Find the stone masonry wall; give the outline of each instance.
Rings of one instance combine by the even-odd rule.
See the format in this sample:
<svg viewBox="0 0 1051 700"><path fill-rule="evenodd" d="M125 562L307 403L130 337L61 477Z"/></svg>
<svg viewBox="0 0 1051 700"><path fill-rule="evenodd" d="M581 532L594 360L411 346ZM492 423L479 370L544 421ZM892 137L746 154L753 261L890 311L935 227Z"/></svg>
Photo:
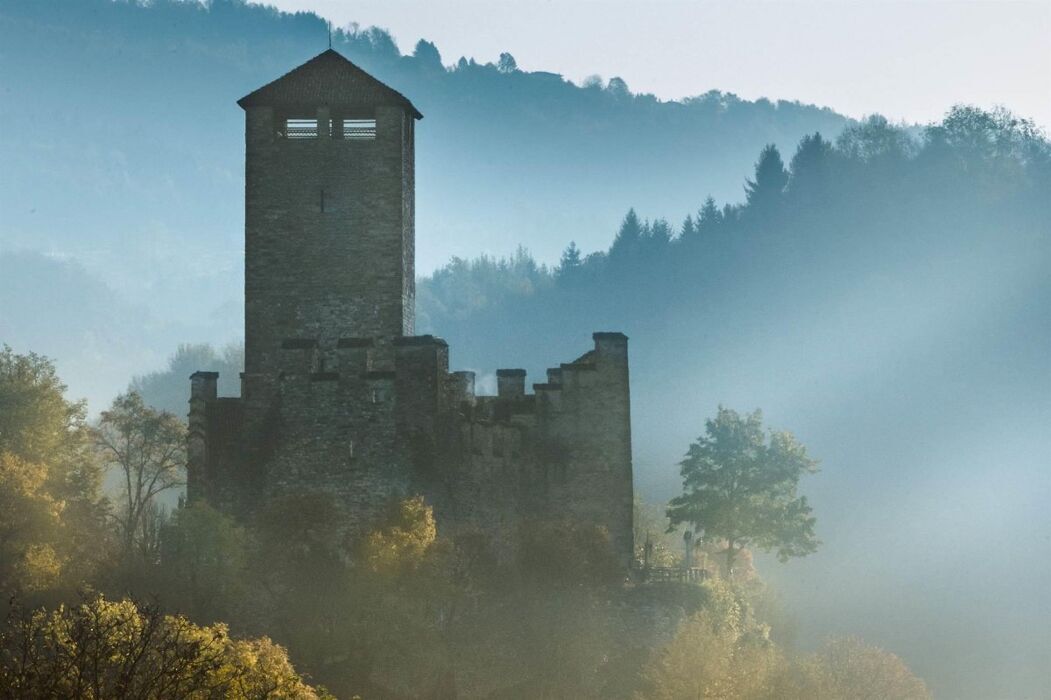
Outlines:
<svg viewBox="0 0 1051 700"><path fill-rule="evenodd" d="M346 140L327 137L324 128L316 139L287 139L275 135L286 113L262 106L247 110L246 165L246 233L245 238L246 372L249 376L273 372L281 342L289 338L316 338L326 345L346 337L390 339L412 333L414 300L411 117L398 107L375 107L376 136L375 140ZM328 115L324 107L317 114Z"/></svg>
<svg viewBox="0 0 1051 700"><path fill-rule="evenodd" d="M199 371L191 379L188 493L246 520L269 500L296 490L328 493L344 512L336 527L360 534L373 526L390 498L422 493L433 506L441 532L483 531L507 557L520 525L533 519L574 520L605 527L625 566L632 555L632 480L627 339L619 333L595 333L593 350L555 369L528 394L524 370L499 369L497 397L475 397L472 373L449 373L447 343L431 336L415 337L414 128L419 114L405 98L340 62L345 60L328 52L240 102L246 109L245 224L245 362L240 399L217 397L217 374ZM375 139L342 139L342 119L376 119ZM317 119L316 138L293 138L283 134L286 119ZM311 98L316 104L282 104ZM328 94L344 103L327 104Z"/></svg>
<svg viewBox="0 0 1051 700"><path fill-rule="evenodd" d="M520 525L540 519L595 524L607 530L617 555L627 567L632 557L632 475L626 338L620 334L595 334L595 348L574 362L549 370L548 382L534 384L535 394L524 393L525 374L519 370L503 371L500 396L475 397L463 374L448 374L448 349L444 341L428 336L396 339L396 371L372 370L373 342L346 338L325 363L326 371L317 371L321 349L309 340L286 344L268 427L268 439L274 446L265 460L264 498L274 498L296 489L329 493L345 513L339 527L360 535L374 525L390 498L422 493L434 508L440 531L453 537L462 532L485 533L502 556L510 558ZM248 496L232 496L228 488L251 473L230 449L203 449L198 444L203 434L211 445L241 444L227 433L238 430L238 421L209 422L203 431L191 429L191 456L203 454L206 464L197 467L191 494L251 513ZM217 399L205 393L196 397L192 417L207 405L207 415L229 414L237 399Z"/></svg>

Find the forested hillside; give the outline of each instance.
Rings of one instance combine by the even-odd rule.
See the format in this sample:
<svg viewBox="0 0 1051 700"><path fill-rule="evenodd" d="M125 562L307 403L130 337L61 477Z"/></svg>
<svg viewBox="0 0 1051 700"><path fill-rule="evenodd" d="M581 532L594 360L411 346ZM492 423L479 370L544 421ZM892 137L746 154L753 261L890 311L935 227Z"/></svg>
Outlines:
<svg viewBox="0 0 1051 700"><path fill-rule="evenodd" d="M0 5L0 159L5 165L0 181L0 255L23 249L50 257L32 264L44 268L72 309L100 298L63 269L80 269L115 291L114 323L131 324L121 305L129 301L148 313L157 331L123 346L119 361L102 355L89 373L72 364L75 348L96 329L74 321L61 334L26 327L0 312L0 335L57 357L72 387L101 406L119 387L118 377L159 366L175 342L235 340L241 320L243 205L243 114L234 101L327 48L327 25L314 14L290 14L237 1L9 0ZM454 255L507 254L521 244L552 263L569 237L587 249L600 249L627 204L653 211L684 213L705 193L734 197L758 147L770 141L789 148L808 131L836 134L846 120L829 110L787 102L745 101L706 82L702 65L697 70L696 99L664 103L611 78L577 86L555 74L520 71L511 56L443 57L433 44L404 36L400 48L385 31L351 27L334 31L333 47L409 96L425 115L417 132L417 263L421 273L431 272ZM44 311L31 295L0 298L0 308L18 303L33 317ZM36 282L12 263L20 288Z"/></svg>
<svg viewBox="0 0 1051 700"><path fill-rule="evenodd" d="M350 29L334 33L334 47L410 96L426 116L418 131L419 330L447 338L454 368L478 370L483 388L497 367L525 367L540 382L545 368L580 355L595 330L622 330L630 336L636 481L647 498L664 501L679 489L678 462L720 403L746 412L762 406L768 426L792 428L820 460L823 473L805 488L818 514L824 547L801 564L759 566L792 603L804 643L853 632L901 654L939 697L1041 697L1051 692L1044 668L1051 646L1035 620L1051 620L1049 542L1051 345L1051 159L1047 139L1010 113L958 108L927 129L901 129L875 117L856 125L827 110L791 103L747 102L709 89L698 66L698 99L663 103L611 79L575 86L554 75L522 72L510 56L460 60L425 42L398 48L383 31ZM183 414L187 367L223 370L225 390L234 390L241 330L243 117L233 100L326 48L327 31L321 19L222 0L209 3L9 0L0 6L0 162L0 342L55 357L62 379L97 412L131 381L155 404ZM179 344L204 342L225 350L186 346L167 372L153 373Z"/></svg>
<svg viewBox="0 0 1051 700"><path fill-rule="evenodd" d="M434 332L449 340L453 367L478 370L481 388L493 388L496 367L527 367L533 381L542 381L544 368L579 355L594 330L624 330L630 337L636 484L645 498L664 501L679 490L677 463L719 403L748 410L762 406L771 426L792 426L822 463L822 475L807 486L825 545L802 564L760 563L792 606L803 641L815 644L826 635L856 632L902 654L940 696L984 698L1004 694L1025 697L1048 687L1035 670L1051 648L1025 620L1049 613L1040 591L1051 582L1051 566L1030 551L1050 536L1045 510L1051 489L1047 474L1051 321L1051 286L1045 273L1051 258L1051 149L1034 126L1007 113L959 108L917 138L874 117L833 139L812 133L784 155L772 146L757 151L741 202L704 201L680 223L628 209L607 250L585 255L570 241L557 266L540 265L524 250L509 258L457 259L418 284L419 332ZM134 385L159 405L178 410L186 367L196 362L232 375L237 352L221 357L203 348L184 348L170 370L142 378ZM1025 562L1023 575L1006 575L996 561ZM989 661L977 666L960 662L976 656Z"/></svg>
<svg viewBox="0 0 1051 700"><path fill-rule="evenodd" d="M454 366L491 374L494 367L527 367L533 381L542 381L544 368L575 356L593 330L624 330L630 337L636 482L648 497L670 498L678 487L677 462L717 405L764 409L773 426L792 425L821 459L824 473L807 490L822 517L824 549L801 565L763 567L799 609L804 636L851 628L904 654L941 697L1024 697L1047 684L1036 676L1039 655L1051 653L1046 637L1021 631L1033 611L1018 609L1008 600L1042 600L1039 587L1051 582L1051 567L1030 548L1051 536L1045 509L1051 486L1047 473L1051 323L1051 281L1051 151L1046 140L1030 125L1010 115L960 108L916 139L876 118L831 139L812 134L783 156L772 147L761 151L743 203L702 202L684 222L660 219L661 212L628 211L608 251L584 256L570 244L557 267L541 267L524 253L508 259L456 260L419 285L421 323L449 341ZM1025 575L1007 577L985 557L1025 563ZM963 667L958 658L989 658L991 666ZM933 647L925 630L939 630Z"/></svg>

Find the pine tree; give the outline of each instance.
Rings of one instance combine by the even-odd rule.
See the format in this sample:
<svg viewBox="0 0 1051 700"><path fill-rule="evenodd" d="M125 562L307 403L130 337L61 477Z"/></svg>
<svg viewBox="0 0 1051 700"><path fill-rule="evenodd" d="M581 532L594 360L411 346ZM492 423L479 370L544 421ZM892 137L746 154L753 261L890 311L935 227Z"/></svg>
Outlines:
<svg viewBox="0 0 1051 700"><path fill-rule="evenodd" d="M746 180L745 188L748 206L753 209L768 210L780 202L789 177L779 152L774 144L768 144L761 153L759 160L755 166L755 180Z"/></svg>
<svg viewBox="0 0 1051 700"><path fill-rule="evenodd" d="M708 196L705 201L703 206L698 215L698 231L709 231L719 225L723 220L723 215L712 196Z"/></svg>
<svg viewBox="0 0 1051 700"><path fill-rule="evenodd" d="M567 278L577 273L582 265L582 256L580 250L573 240L562 253L559 265L556 269L556 275L561 279Z"/></svg>
<svg viewBox="0 0 1051 700"><path fill-rule="evenodd" d="M679 241L691 241L697 235L697 227L691 215L687 215L681 226L679 237Z"/></svg>
<svg viewBox="0 0 1051 700"><path fill-rule="evenodd" d="M652 250L658 251L666 248L672 237L672 230L666 219L658 218L652 224L649 228L649 232L648 241Z"/></svg>
<svg viewBox="0 0 1051 700"><path fill-rule="evenodd" d="M633 208L631 208L625 217L610 249L609 254L611 259L620 259L624 258L631 259L636 257L641 246L641 241L644 235L644 227Z"/></svg>
<svg viewBox="0 0 1051 700"><path fill-rule="evenodd" d="M805 136L800 142L798 148L790 163L790 177L788 190L796 195L810 196L827 186L829 165L833 152L832 144L823 138L820 133Z"/></svg>

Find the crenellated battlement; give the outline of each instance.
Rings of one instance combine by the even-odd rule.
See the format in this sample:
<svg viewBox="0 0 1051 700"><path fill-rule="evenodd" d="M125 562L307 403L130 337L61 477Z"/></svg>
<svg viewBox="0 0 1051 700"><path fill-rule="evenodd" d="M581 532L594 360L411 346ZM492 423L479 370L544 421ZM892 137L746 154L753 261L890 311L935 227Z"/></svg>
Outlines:
<svg viewBox="0 0 1051 700"><path fill-rule="evenodd" d="M526 369L496 369L497 393L496 397L477 397L476 401L487 408L486 414L492 414L501 402L521 402L524 411L535 410L538 398L548 401L566 391L571 392L586 388L595 380L591 373L616 374L627 371L627 336L618 332L595 332L593 336L594 347L574 360L546 370L546 382L532 383L533 394L526 393L527 375ZM469 373L472 385L474 381L474 373Z"/></svg>
<svg viewBox="0 0 1051 700"><path fill-rule="evenodd" d="M592 347L574 360L550 368L531 385L525 368L496 369L496 396L477 396L475 373L449 370L449 345L439 337L413 334L415 309L415 127L422 116L409 100L330 50L240 100L245 112L245 368L240 399L219 398L215 372L198 372L191 376L188 495L247 520L269 501L294 490L330 495L339 513L335 526L356 537L370 530L388 500L421 493L434 508L439 529L454 538L458 531L487 532L507 555L520 522L539 519L574 519L605 528L625 566L631 558L633 505L627 339L621 332L595 332Z"/></svg>

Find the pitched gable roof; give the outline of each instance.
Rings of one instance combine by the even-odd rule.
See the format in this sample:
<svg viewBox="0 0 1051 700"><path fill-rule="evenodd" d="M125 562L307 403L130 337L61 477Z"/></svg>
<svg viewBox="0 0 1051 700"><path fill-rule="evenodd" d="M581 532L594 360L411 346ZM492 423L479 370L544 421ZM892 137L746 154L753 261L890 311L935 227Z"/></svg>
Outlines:
<svg viewBox="0 0 1051 700"><path fill-rule="evenodd" d="M240 99L237 104L246 109L253 106L292 106L320 104L342 106L398 105L407 110L418 120L423 116L405 96L370 75L333 49L328 49L286 74Z"/></svg>

